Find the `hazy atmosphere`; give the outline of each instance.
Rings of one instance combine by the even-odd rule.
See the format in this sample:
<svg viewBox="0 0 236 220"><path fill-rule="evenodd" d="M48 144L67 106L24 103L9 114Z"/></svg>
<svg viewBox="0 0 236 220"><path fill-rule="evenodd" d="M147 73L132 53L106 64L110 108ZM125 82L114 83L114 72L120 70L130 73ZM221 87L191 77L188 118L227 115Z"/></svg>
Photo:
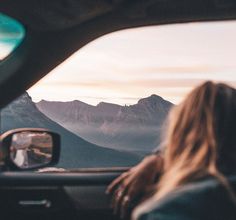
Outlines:
<svg viewBox="0 0 236 220"><path fill-rule="evenodd" d="M133 29L113 33L103 37L89 44L77 52L50 73L43 79L21 96L1 111L1 128L2 132L15 128L28 127L35 127L46 128L60 134L62 142L60 161L57 166L66 168L91 167L133 166L145 156L159 147L162 141L163 125L173 104L177 104L194 86L208 79L226 82L236 87L235 61L236 53L236 47L233 43L236 37L236 22L218 22L216 23L193 23Z"/></svg>
<svg viewBox="0 0 236 220"><path fill-rule="evenodd" d="M213 23L194 23L148 27L126 30L110 34L100 38L84 47L55 69L37 84L31 88L28 92L36 102L44 99L52 101L58 100L63 101L78 100L95 105L102 101L106 102L129 105L136 103L141 98L156 94L174 103L178 103L187 92L194 86L207 79L212 79L218 81L224 81L232 85L236 86L236 64L235 60L236 54L236 44L233 43L236 37L236 22L215 22Z"/></svg>

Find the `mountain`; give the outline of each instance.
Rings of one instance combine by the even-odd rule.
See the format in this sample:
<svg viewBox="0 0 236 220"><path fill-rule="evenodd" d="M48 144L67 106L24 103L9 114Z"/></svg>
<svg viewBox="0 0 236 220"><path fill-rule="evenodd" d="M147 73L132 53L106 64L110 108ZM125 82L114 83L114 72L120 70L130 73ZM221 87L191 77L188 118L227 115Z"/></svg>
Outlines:
<svg viewBox="0 0 236 220"><path fill-rule="evenodd" d="M133 165L138 162L140 158L136 155L106 148L98 146L88 142L64 128L57 123L50 119L41 112L40 112L27 93L26 93L11 103L1 111L1 132L16 128L29 127L47 128L60 134L62 143L60 160L58 166L59 167L68 168L91 167L100 167L123 166L129 166Z"/></svg>
<svg viewBox="0 0 236 220"><path fill-rule="evenodd" d="M36 104L39 110L50 118L69 130L90 142L109 148L130 151L135 151L144 154L148 153L156 147L157 147L160 142L160 133L161 127L169 111L173 104L156 95L152 95L149 97L140 99L136 105L124 106L102 102L95 106L89 105L80 101L60 102L42 100Z"/></svg>

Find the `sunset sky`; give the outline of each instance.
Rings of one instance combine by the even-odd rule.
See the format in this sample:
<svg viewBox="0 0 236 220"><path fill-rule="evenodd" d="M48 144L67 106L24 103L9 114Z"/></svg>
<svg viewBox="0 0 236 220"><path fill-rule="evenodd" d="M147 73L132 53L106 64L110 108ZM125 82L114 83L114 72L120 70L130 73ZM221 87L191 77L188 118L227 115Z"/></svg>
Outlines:
<svg viewBox="0 0 236 220"><path fill-rule="evenodd" d="M35 102L42 100L40 99L63 101L79 100L91 104L95 105L102 101L120 104L134 104L141 98L156 94L174 103L178 103L195 85L207 79L227 82L236 87L236 22L218 22L214 23L194 23L148 27L144 28L139 28L116 32L97 39L80 50L73 55L30 89L28 91Z"/></svg>

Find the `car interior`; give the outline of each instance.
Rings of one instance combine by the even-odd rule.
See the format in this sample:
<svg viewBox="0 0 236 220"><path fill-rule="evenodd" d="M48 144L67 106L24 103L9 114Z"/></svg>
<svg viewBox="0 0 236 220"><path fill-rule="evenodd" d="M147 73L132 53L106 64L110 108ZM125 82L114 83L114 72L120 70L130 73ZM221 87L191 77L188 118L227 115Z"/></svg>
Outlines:
<svg viewBox="0 0 236 220"><path fill-rule="evenodd" d="M165 108L162 113L164 118L172 104L155 95L152 90L148 90L149 99L142 99L146 94L134 94L129 100L136 98L134 102L129 101L130 108L126 108L126 101L119 102L119 106L110 104L108 112L121 110L126 112L118 118L112 134L119 131L119 139L103 139L100 132L96 138L93 132L90 137L84 130L93 128L82 127L74 129L66 120L60 121L61 117L70 111L59 102L52 107L52 103L40 100L50 98L48 94L41 97L42 89L36 94L40 97L34 104L28 94L33 97L34 93L33 86L39 85L43 77L49 77L49 75L62 76L53 72L74 54L81 53L92 46L94 42L110 34L143 28L150 38L151 32L145 30L179 24L188 25L194 23L201 24L219 22L229 22L234 25L236 17L236 2L232 0L183 0L179 1L169 0L95 0L88 1L81 0L0 0L0 106L1 110L0 189L0 211L2 219L45 219L68 219L91 220L95 219L104 220L121 219L114 215L110 205L111 199L105 192L107 187L113 180L136 164L158 144L154 139L152 143L153 147L144 152L142 145L148 143L140 136L135 154L124 152L125 147L116 149L118 143L123 137L123 123L127 122L128 110L138 115L142 113L138 105L146 105L148 101L159 100ZM86 81L89 85L89 93L84 95L83 105L89 103L84 111L83 116L88 112L92 115L97 107L101 107L102 117L109 115L104 109L106 105L105 101L117 104L119 100L113 101L97 90L97 96L102 97L102 102L89 102L90 88L97 86L92 79L81 74ZM216 79L224 79L236 86L236 79L233 72L234 67L227 64L230 68L224 73L217 70ZM167 32L163 39L161 54L165 49L173 47L166 37L171 39L176 37L172 32ZM9 36L3 33L7 30L14 34L14 39L8 44L12 47L5 47L1 42L7 43L4 39ZM82 62L75 64L83 66L85 62L90 67L98 68L97 64L92 62L92 58L83 59L81 54ZM121 80L121 84L111 81L113 89L120 87L126 93L125 81ZM30 144L30 152L33 159L22 160L25 155L24 148ZM124 43L125 47L132 44L121 37L116 42L120 47ZM31 115L30 122L26 122L26 111L24 107L30 108ZM105 44L98 44L97 49L106 54ZM103 146L95 156L91 156L93 148ZM153 61L150 51L146 55L146 62ZM106 78L101 78L103 73L97 76L98 81L106 82ZM22 112L13 119L9 112L13 113ZM136 64L140 61L135 58L135 54L131 54L130 59L136 60ZM111 47L111 52L118 53L119 49ZM153 79L147 75L145 79L149 80L148 87ZM167 74L166 70L161 69L161 76ZM137 139L130 130L129 136ZM233 45L229 43L227 48L233 49ZM77 140L76 131L82 139ZM63 80L72 76L68 73L63 73L68 75ZM218 54L223 57L228 54L226 50L225 54ZM77 100L76 96L67 101ZM105 62L110 57L104 55ZM186 74L189 70L180 69ZM140 131L144 132L147 127L143 127ZM100 59L102 53L94 58ZM186 79L186 88L190 85ZM141 88L137 83L137 92ZM102 131L107 131L104 124ZM149 48L155 47L151 42ZM59 81L55 81L59 89ZM126 76L131 80L131 74ZM77 142L81 148L76 148ZM119 57L114 56L115 62ZM132 117L129 121L136 121ZM153 132L149 138L153 139ZM132 143L127 141L123 145ZM89 161L94 165L87 165ZM134 35L134 40L138 35ZM224 47L224 41L221 46Z"/></svg>

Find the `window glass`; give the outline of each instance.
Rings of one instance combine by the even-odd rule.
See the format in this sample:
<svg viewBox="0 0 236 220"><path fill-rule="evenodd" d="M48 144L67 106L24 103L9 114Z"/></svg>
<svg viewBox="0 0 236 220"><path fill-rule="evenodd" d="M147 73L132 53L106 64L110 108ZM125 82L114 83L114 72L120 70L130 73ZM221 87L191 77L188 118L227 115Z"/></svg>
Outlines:
<svg viewBox="0 0 236 220"><path fill-rule="evenodd" d="M0 14L0 61L7 57L8 55L12 53L15 49L22 41L24 39L25 33L24 27L17 21L14 19L1 13Z"/></svg>
<svg viewBox="0 0 236 220"><path fill-rule="evenodd" d="M84 47L59 66L19 98L8 106L2 113L2 130L18 127L45 127L62 134L62 149L59 167L73 168L86 167L100 167L131 166L138 162L141 158L150 153L159 146L161 139L161 129L171 107L179 103L193 87L206 80L222 81L236 87L236 46L235 42L236 34L236 22L216 22L212 23L194 23L147 27L125 30L109 34L98 39Z"/></svg>

